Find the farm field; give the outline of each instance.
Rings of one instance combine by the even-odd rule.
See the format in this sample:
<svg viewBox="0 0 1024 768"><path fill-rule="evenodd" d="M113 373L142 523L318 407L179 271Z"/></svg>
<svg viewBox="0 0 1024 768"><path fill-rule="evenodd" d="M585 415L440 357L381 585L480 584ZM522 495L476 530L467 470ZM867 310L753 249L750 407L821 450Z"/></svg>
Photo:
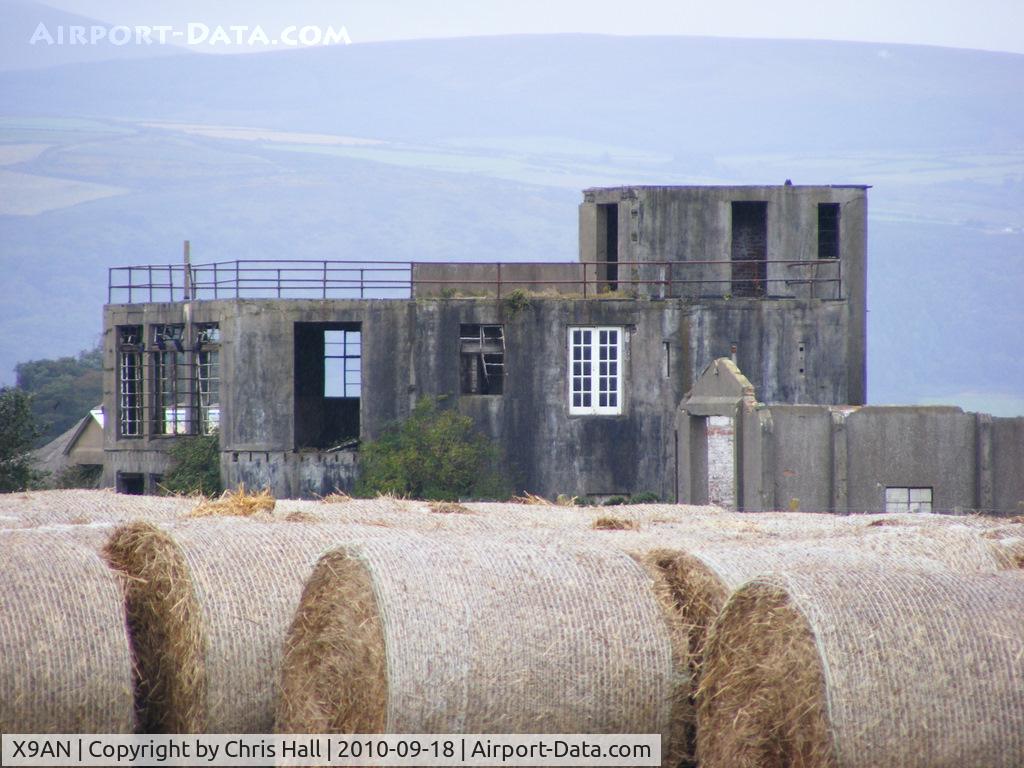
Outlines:
<svg viewBox="0 0 1024 768"><path fill-rule="evenodd" d="M215 503L198 499L121 496L108 491L50 491L0 495L0 595L0 688L0 731L11 732L284 733L652 733L662 735L663 765L1016 766L1024 760L1024 520L973 516L734 513L719 508L656 504L593 508L541 503L438 503L389 498L298 501L239 495Z"/></svg>

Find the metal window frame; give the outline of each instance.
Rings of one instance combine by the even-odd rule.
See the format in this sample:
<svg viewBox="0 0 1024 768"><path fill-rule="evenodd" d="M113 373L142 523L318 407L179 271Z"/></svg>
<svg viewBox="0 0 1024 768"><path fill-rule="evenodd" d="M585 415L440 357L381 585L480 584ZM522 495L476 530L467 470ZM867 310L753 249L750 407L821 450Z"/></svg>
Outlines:
<svg viewBox="0 0 1024 768"><path fill-rule="evenodd" d="M220 428L220 346L219 325L215 323L196 324L193 334L194 340L193 358L195 413L194 426L198 434L208 435L215 434ZM211 419L213 411L218 415Z"/></svg>
<svg viewBox="0 0 1024 768"><path fill-rule="evenodd" d="M118 339L117 356L117 438L135 439L144 437L145 414L143 326L139 325L117 326ZM138 342L125 341L125 334L130 333L132 329L137 329ZM132 391L128 391L128 384L132 385ZM130 377L126 375L128 371L132 372Z"/></svg>
<svg viewBox="0 0 1024 768"><path fill-rule="evenodd" d="M191 388L192 384L192 369L191 350L185 347L185 323L160 323L149 326L151 377L151 390L150 397L152 404L150 423L151 437L169 437L195 434Z"/></svg>
<svg viewBox="0 0 1024 768"><path fill-rule="evenodd" d="M324 399L360 399L362 392L362 330L336 329L328 329L323 330L324 389L323 394ZM342 375L341 386L343 395L328 394L327 360L342 360ZM328 342L328 333L342 333L341 354L329 354L331 346L336 346L338 342ZM350 335L358 335L358 343L352 345L358 347L357 354L349 354ZM349 364L352 360L357 361L356 367L351 370ZM353 387L357 394L348 394ZM353 374L358 381L350 381Z"/></svg>

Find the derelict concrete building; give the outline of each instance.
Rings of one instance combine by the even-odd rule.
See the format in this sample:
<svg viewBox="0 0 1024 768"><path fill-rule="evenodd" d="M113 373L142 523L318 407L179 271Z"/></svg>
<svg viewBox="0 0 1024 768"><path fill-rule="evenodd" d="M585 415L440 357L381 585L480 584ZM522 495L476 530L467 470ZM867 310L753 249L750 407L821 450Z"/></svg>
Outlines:
<svg viewBox="0 0 1024 768"><path fill-rule="evenodd" d="M710 360L733 356L766 401L795 404L864 403L865 392L866 187L856 186L786 186L700 187L628 187L586 190L579 212L580 248L577 262L480 264L328 261L234 261L200 265L136 266L111 269L104 323L105 380L104 483L129 492L152 491L170 464L168 448L187 434L218 433L223 477L227 485L267 486L279 497L315 495L352 487L357 469L359 442L377 437L388 424L406 417L419 397L442 396L503 446L514 486L540 494L623 495L648 491L673 501L678 493L677 408Z"/></svg>

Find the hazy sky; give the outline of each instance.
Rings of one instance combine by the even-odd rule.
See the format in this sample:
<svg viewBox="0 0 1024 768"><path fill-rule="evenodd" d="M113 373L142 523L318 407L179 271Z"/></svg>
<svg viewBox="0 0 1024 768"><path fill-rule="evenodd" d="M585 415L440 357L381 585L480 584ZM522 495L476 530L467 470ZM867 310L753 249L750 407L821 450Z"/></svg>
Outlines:
<svg viewBox="0 0 1024 768"><path fill-rule="evenodd" d="M642 0L633 3L620 0L480 0L294 0L287 2L260 0L47 0L46 4L115 24L184 25L192 21L210 25L261 25L269 33L288 25L344 25L354 43L426 37L528 33L578 32L633 35L672 34L780 38L802 38L923 44L1024 53L1024 0L744 0Z"/></svg>

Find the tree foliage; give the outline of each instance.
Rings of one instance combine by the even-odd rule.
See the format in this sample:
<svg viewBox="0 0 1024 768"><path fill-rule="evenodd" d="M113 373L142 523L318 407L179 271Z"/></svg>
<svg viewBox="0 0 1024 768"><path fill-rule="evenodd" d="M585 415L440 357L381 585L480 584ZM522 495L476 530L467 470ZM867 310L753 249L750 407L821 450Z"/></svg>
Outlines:
<svg viewBox="0 0 1024 768"><path fill-rule="evenodd" d="M166 473L161 484L162 488L169 493L178 494L200 493L209 496L218 495L222 490L220 474L219 436L215 434L178 439L168 452L175 463L172 469Z"/></svg>
<svg viewBox="0 0 1024 768"><path fill-rule="evenodd" d="M102 349L98 346L94 349L80 352L76 357L35 360L21 363L16 366L17 386L32 395L32 410L40 430L37 445L47 442L67 431L102 400Z"/></svg>
<svg viewBox="0 0 1024 768"><path fill-rule="evenodd" d="M360 496L388 493L415 498L438 500L454 500L470 498L506 498L509 491L498 470L500 452L493 442L473 429L472 420L452 410L440 408L438 399L426 398L419 400L408 420L390 426L378 440L364 444L359 451L360 476L355 491Z"/></svg>
<svg viewBox="0 0 1024 768"><path fill-rule="evenodd" d="M9 492L23 490L29 487L39 480L39 474L33 470L29 453L39 432L31 406L31 396L21 389L6 387L0 390L0 492Z"/></svg>

